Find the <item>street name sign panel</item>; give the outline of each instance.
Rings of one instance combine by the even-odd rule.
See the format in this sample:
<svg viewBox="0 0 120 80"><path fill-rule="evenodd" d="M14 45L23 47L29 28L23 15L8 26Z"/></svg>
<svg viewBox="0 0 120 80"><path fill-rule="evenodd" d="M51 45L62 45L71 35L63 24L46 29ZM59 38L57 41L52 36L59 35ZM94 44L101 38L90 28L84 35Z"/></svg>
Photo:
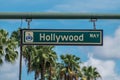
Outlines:
<svg viewBox="0 0 120 80"><path fill-rule="evenodd" d="M103 45L103 30L91 30L85 29L87 30L68 29L24 29L20 30L22 31L22 44L25 45Z"/></svg>

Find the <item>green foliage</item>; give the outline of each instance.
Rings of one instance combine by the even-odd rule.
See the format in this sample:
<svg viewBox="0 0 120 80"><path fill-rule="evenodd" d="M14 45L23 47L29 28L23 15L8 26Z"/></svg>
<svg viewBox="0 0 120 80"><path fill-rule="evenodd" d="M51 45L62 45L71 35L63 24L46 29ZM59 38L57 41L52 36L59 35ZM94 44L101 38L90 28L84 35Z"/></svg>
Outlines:
<svg viewBox="0 0 120 80"><path fill-rule="evenodd" d="M77 78L81 76L80 66L79 65L81 61L80 62L80 58L75 56L76 55L66 54L66 55L62 55L60 56L64 65L61 70L61 76L63 76L62 79L65 75L67 78L66 79L72 80L75 79L79 79ZM67 74L66 75L66 73L67 73Z"/></svg>
<svg viewBox="0 0 120 80"><path fill-rule="evenodd" d="M45 76L43 75L47 74L45 73L46 71L50 72L49 69L51 66L51 65L55 65L55 62L57 58L57 56L54 50L52 49L55 47L51 46L23 46L23 57L25 58L28 68L28 73L32 71L36 72L35 73L35 79L39 78L40 73L42 78L43 77L44 79Z"/></svg>
<svg viewBox="0 0 120 80"><path fill-rule="evenodd" d="M18 46L20 46L20 31L21 27L20 29L19 27L17 31L13 31L10 37L10 39L13 39L18 42Z"/></svg>
<svg viewBox="0 0 120 80"><path fill-rule="evenodd" d="M3 57L5 58L5 61L13 63L17 58L18 54L18 52L14 50L17 48L18 43L15 39L14 37L8 37L8 32L2 29L0 31L0 64L4 63L3 62L2 56Z"/></svg>
<svg viewBox="0 0 120 80"><path fill-rule="evenodd" d="M94 80L98 78L101 78L101 76L97 70L97 68L95 67L89 66L85 66L82 68L83 76L87 78L87 80Z"/></svg>

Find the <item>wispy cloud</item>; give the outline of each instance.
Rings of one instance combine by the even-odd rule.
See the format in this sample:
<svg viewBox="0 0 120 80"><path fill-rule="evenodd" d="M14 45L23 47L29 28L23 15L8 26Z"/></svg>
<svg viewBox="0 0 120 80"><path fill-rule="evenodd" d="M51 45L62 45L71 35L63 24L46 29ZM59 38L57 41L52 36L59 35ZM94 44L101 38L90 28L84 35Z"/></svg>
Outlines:
<svg viewBox="0 0 120 80"><path fill-rule="evenodd" d="M98 71L102 77L102 80L119 80L120 79L120 75L118 75L115 71L116 63L112 60L106 60L106 61L94 58L91 56L90 56L88 60L89 61L87 61L83 64L86 66L92 66L96 67ZM99 80L101 80L100 78Z"/></svg>
<svg viewBox="0 0 120 80"><path fill-rule="evenodd" d="M117 13L120 7L119 3L120 5L120 1L106 0L68 0L65 2L60 4L55 6L56 7L52 7L54 8L49 11L60 11L64 12L62 11L67 12L102 12L102 13L106 12L110 12L110 10L113 14L114 11L117 11Z"/></svg>
<svg viewBox="0 0 120 80"><path fill-rule="evenodd" d="M0 67L0 80L18 80L19 76L19 55L18 58L15 62L16 63L10 64L12 63L8 63L4 61L4 62ZM23 61L22 64L23 62L22 66L24 66L24 59ZM19 48L17 48L18 53L19 52Z"/></svg>
<svg viewBox="0 0 120 80"><path fill-rule="evenodd" d="M59 3L58 1L54 0L34 0L36 1L32 0L11 0L13 1L7 0L1 0L0 3L1 3L0 8L0 12L43 12L48 9Z"/></svg>
<svg viewBox="0 0 120 80"><path fill-rule="evenodd" d="M19 68L19 61L17 60L15 64L4 63L1 67L0 65L0 79L3 80L18 80L18 74L19 70L18 72Z"/></svg>
<svg viewBox="0 0 120 80"><path fill-rule="evenodd" d="M59 1L53 0L49 1L51 0L35 0L37 1L29 0L11 0L13 1L6 0L2 0L1 2L0 0L1 5L0 7L1 11L23 11L21 12L26 11L28 12L33 11L31 12L36 11L51 11L49 12L53 11L68 12L100 12L104 13L109 12L115 13L113 12L119 12L120 4L119 6L120 2L119 0L63 0ZM8 4L9 2L9 6Z"/></svg>
<svg viewBox="0 0 120 80"><path fill-rule="evenodd" d="M93 55L101 58L107 58L105 59L110 58L120 58L120 53L119 55L120 51L120 36L119 38L120 34L120 27L115 31L114 36L105 36L103 42L103 46L99 47L95 47L93 53L95 54Z"/></svg>

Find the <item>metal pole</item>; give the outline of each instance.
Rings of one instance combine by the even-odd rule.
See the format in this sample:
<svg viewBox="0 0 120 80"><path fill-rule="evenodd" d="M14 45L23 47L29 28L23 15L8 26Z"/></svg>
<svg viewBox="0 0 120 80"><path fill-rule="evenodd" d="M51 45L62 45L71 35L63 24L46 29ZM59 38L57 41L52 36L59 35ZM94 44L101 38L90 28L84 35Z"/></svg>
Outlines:
<svg viewBox="0 0 120 80"><path fill-rule="evenodd" d="M21 80L22 76L22 30L20 30L20 39L21 37L20 42L20 58L19 71L19 80ZM26 20L28 23L28 29L30 29L30 21L31 23L32 19L26 19Z"/></svg>
<svg viewBox="0 0 120 80"><path fill-rule="evenodd" d="M93 28L96 29L96 24L94 23L98 20L96 19L92 19L89 21L93 22Z"/></svg>
<svg viewBox="0 0 120 80"><path fill-rule="evenodd" d="M26 19L26 21L28 24L28 29L30 29L30 21L31 23L32 19Z"/></svg>
<svg viewBox="0 0 120 80"><path fill-rule="evenodd" d="M21 36L22 32L20 29L21 40L20 41L20 58L19 71L19 80L21 80L22 70L22 34Z"/></svg>
<svg viewBox="0 0 120 80"><path fill-rule="evenodd" d="M36 12L30 12L32 13L28 12L0 12L0 19L120 19L120 14L109 14L111 13L106 14L102 14L88 13L52 13L48 12L50 13Z"/></svg>

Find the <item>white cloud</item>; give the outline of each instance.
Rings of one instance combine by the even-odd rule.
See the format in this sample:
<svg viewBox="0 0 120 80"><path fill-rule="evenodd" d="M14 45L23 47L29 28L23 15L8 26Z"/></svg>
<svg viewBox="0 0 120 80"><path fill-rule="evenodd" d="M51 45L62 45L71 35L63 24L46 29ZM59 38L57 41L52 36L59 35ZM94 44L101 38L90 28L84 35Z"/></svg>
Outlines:
<svg viewBox="0 0 120 80"><path fill-rule="evenodd" d="M99 47L95 47L93 53L95 54L93 55L101 58L120 58L120 27L115 31L114 36L105 36L103 42L103 46ZM111 34L112 34L112 33L111 32Z"/></svg>
<svg viewBox="0 0 120 80"><path fill-rule="evenodd" d="M51 11L53 10L54 11L66 11L64 12L69 11L69 12L73 11L72 12L74 11L77 12L75 11L80 12L98 12L103 11L101 12L106 12L110 10L118 10L120 8L119 3L120 5L120 1L106 0L67 0L69 1L64 1L64 2L60 4L55 6Z"/></svg>
<svg viewBox="0 0 120 80"><path fill-rule="evenodd" d="M3 80L18 80L18 76L19 72L18 74L19 70L19 60L17 60L15 64L5 63L4 64L0 66L0 79Z"/></svg>
<svg viewBox="0 0 120 80"><path fill-rule="evenodd" d="M21 56L18 56L18 58L15 62L15 63L12 64L4 61L5 62L1 65L0 66L0 80L18 80L19 76L19 57ZM24 60L23 59L22 66L24 66L25 62L24 64ZM17 48L18 53L19 52L19 48Z"/></svg>
<svg viewBox="0 0 120 80"><path fill-rule="evenodd" d="M98 71L102 77L102 80L119 80L120 79L120 75L118 75L115 71L115 67L116 65L114 61L110 60L106 60L106 61L93 58L94 57L89 57L89 60L84 63L85 66L91 66L89 65L96 67ZM99 80L101 80L100 78Z"/></svg>

